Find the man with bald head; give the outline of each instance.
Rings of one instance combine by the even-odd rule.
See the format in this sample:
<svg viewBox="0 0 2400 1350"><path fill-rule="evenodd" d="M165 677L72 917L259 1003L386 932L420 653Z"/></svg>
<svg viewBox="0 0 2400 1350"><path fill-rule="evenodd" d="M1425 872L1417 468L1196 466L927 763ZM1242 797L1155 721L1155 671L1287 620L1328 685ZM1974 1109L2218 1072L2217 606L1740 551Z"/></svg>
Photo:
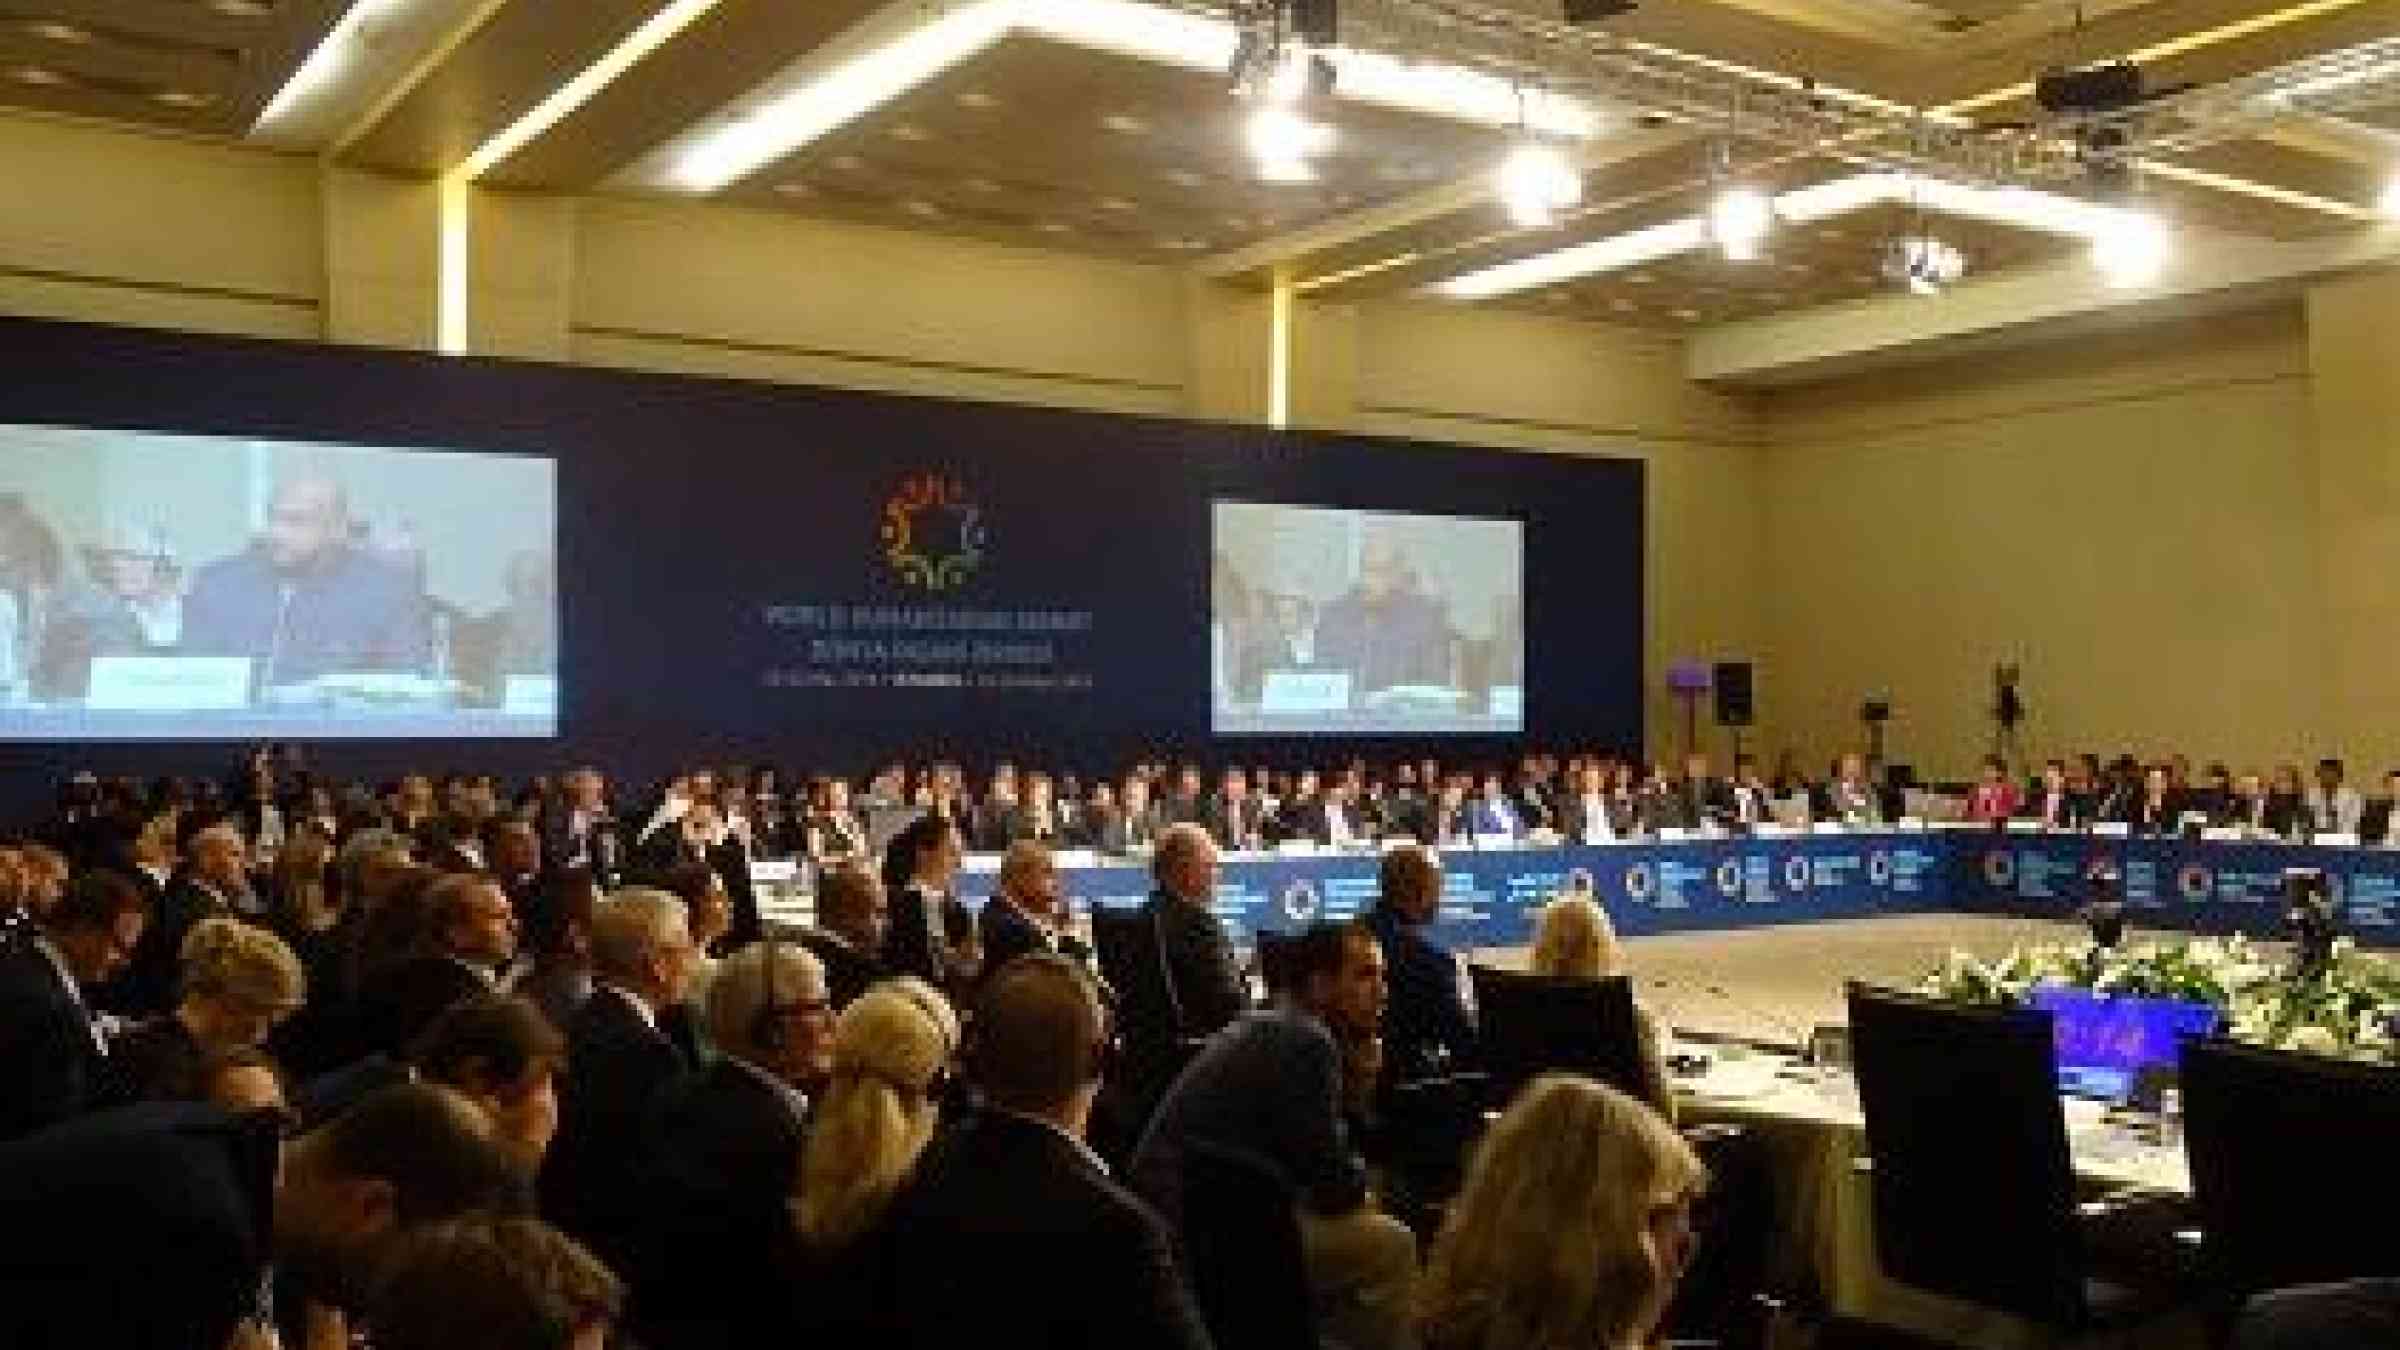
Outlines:
<svg viewBox="0 0 2400 1350"><path fill-rule="evenodd" d="M317 473L285 477L275 489L263 531L245 552L208 564L198 572L186 605L185 648L190 654L249 657L255 688L293 685L332 673L417 673L429 667L431 649L426 598L413 571L356 546L346 497L337 482Z"/></svg>
<svg viewBox="0 0 2400 1350"><path fill-rule="evenodd" d="M1353 698L1402 685L1454 686L1451 628L1442 608L1421 590L1414 570L1397 542L1389 537L1371 535L1362 543L1355 586L1328 606L1317 633L1318 664L1350 671Z"/></svg>

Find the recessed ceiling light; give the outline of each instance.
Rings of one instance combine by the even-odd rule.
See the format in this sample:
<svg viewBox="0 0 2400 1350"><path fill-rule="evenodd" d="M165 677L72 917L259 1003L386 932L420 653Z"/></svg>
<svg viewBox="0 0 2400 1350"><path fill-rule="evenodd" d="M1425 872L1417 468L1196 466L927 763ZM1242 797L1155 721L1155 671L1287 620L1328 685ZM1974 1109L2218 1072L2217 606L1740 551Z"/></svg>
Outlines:
<svg viewBox="0 0 2400 1350"><path fill-rule="evenodd" d="M92 41L92 34L87 30L73 24L52 20L36 20L24 24L25 30L35 36L51 41L68 44L83 45Z"/></svg>
<svg viewBox="0 0 2400 1350"><path fill-rule="evenodd" d="M1135 209L1136 203L1126 198L1112 196L1099 199L1096 204L1100 210L1112 212L1128 212Z"/></svg>
<svg viewBox="0 0 2400 1350"><path fill-rule="evenodd" d="M1035 227L1041 233L1053 235L1062 235L1071 232L1073 227L1067 222L1055 220L1046 220L1037 223Z"/></svg>
<svg viewBox="0 0 2400 1350"><path fill-rule="evenodd" d="M977 111L989 111L999 106L999 100L989 93L979 90L968 90L957 95L956 101L960 106Z"/></svg>
<svg viewBox="0 0 2400 1350"><path fill-rule="evenodd" d="M1544 300L1551 305L1563 305L1568 303L1573 297L1567 292L1563 290L1555 290L1545 293Z"/></svg>
<svg viewBox="0 0 2400 1350"><path fill-rule="evenodd" d="M1186 237L1171 237L1158 240L1159 247L1171 251L1191 252L1204 251L1209 247L1208 240Z"/></svg>
<svg viewBox="0 0 2400 1350"><path fill-rule="evenodd" d="M1116 134L1136 136L1148 134L1152 129L1149 121L1137 116L1119 113L1106 115L1100 120L1103 128Z"/></svg>
<svg viewBox="0 0 2400 1350"><path fill-rule="evenodd" d="M1613 311L1619 313L1628 313L1637 310L1637 305L1631 300L1624 297L1616 297L1609 302L1609 308Z"/></svg>
<svg viewBox="0 0 2400 1350"><path fill-rule="evenodd" d="M996 194L1003 190L1001 184L986 177L972 177L962 181L962 186L968 191L985 195Z"/></svg>
<svg viewBox="0 0 2400 1350"><path fill-rule="evenodd" d="M895 140L912 143L920 143L931 139L931 133L913 124L903 123L890 127L886 134Z"/></svg>
<svg viewBox="0 0 2400 1350"><path fill-rule="evenodd" d="M162 105L179 108L196 108L204 106L214 101L213 96L205 93L178 89L166 89L154 92L151 96L153 101Z"/></svg>
<svg viewBox="0 0 2400 1350"><path fill-rule="evenodd" d="M1826 242L1840 242L1848 238L1845 230L1829 227L1816 231L1816 238Z"/></svg>
<svg viewBox="0 0 2400 1350"><path fill-rule="evenodd" d="M1654 275L1644 272L1636 272L1628 275L1625 279L1630 283L1640 285L1646 285L1654 283L1656 279Z"/></svg>
<svg viewBox="0 0 2400 1350"><path fill-rule="evenodd" d="M921 199L912 199L902 203L902 209L909 214L928 219L941 217L944 213L941 208L933 202Z"/></svg>
<svg viewBox="0 0 2400 1350"><path fill-rule="evenodd" d="M807 183L794 181L776 184L772 190L783 196L797 197L809 195L813 190Z"/></svg>
<svg viewBox="0 0 2400 1350"><path fill-rule="evenodd" d="M1696 321L1701 317L1699 311L1689 308L1678 308L1672 311L1672 316L1677 319L1686 322Z"/></svg>
<svg viewBox="0 0 2400 1350"><path fill-rule="evenodd" d="M1229 215L1221 218L1221 222L1229 229L1240 232L1246 232L1252 228L1253 222L1246 217L1235 215Z"/></svg>
<svg viewBox="0 0 2400 1350"><path fill-rule="evenodd" d="M227 16L249 18L263 16L271 12L272 6L269 0L209 0L209 8L216 13Z"/></svg>
<svg viewBox="0 0 2400 1350"><path fill-rule="evenodd" d="M1166 180L1176 186L1188 189L1196 189L1202 187L1207 181L1204 175L1186 169L1170 169L1162 175Z"/></svg>
<svg viewBox="0 0 2400 1350"><path fill-rule="evenodd" d="M10 73L11 78L19 83L37 86L53 86L65 83L64 77L57 72L43 67L27 66L20 66L12 69Z"/></svg>
<svg viewBox="0 0 2400 1350"><path fill-rule="evenodd" d="M842 154L834 157L830 162L834 168L847 172L859 171L865 167L865 162L861 157L850 154Z"/></svg>

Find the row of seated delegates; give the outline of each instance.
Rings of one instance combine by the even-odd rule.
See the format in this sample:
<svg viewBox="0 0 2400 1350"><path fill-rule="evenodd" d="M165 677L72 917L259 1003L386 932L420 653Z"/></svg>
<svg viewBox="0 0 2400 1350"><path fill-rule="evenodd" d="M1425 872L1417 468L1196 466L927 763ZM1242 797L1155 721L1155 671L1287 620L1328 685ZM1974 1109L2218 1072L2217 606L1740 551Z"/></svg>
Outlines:
<svg viewBox="0 0 2400 1350"><path fill-rule="evenodd" d="M2269 778L2250 771L2237 776L2223 763L2210 763L2194 782L2189 761L2181 756L2144 765L2126 756L2104 771L2096 756L2086 754L2071 761L2055 758L2045 761L2038 777L2021 791L2011 779L2005 759L1987 755L1966 803L1965 818L1973 821L2034 820L2049 828L2072 829L2099 823L2125 824L2136 834L2171 834L2190 822L2211 828L2235 827L2263 837L2304 838L2319 834L2351 835L2374 844L2400 843L2393 802L2400 799L2400 769L2386 774L2383 794L2370 798L2347 783L2345 765L2337 757L2319 760L2312 782L2304 788L2297 764L2280 764Z"/></svg>

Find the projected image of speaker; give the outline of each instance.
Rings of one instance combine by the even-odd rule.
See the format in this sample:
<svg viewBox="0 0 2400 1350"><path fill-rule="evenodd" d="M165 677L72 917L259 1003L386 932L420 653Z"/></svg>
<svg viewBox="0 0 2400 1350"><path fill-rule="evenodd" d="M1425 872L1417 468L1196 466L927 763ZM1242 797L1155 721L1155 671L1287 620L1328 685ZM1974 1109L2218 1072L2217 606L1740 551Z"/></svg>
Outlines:
<svg viewBox="0 0 2400 1350"><path fill-rule="evenodd" d="M1715 717L1718 725L1728 727L1748 727L1753 725L1753 665L1746 662L1716 662L1713 674L1713 688L1715 700Z"/></svg>

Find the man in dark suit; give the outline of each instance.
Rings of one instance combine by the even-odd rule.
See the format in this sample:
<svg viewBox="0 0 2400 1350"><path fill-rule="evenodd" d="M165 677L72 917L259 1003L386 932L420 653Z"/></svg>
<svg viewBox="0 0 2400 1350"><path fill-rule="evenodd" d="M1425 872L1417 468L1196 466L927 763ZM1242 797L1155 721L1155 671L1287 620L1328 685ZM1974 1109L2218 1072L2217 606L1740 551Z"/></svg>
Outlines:
<svg viewBox="0 0 2400 1350"><path fill-rule="evenodd" d="M750 871L747 847L716 805L706 800L685 801L671 822L650 833L637 852L642 874L655 879L682 863L701 863L717 874L723 884L731 909L731 922L719 949L728 950L755 940L763 930Z"/></svg>
<svg viewBox="0 0 2400 1350"><path fill-rule="evenodd" d="M486 867L523 922L539 902L547 880L540 833L533 823L513 818L496 817L483 827L483 851Z"/></svg>
<svg viewBox="0 0 2400 1350"><path fill-rule="evenodd" d="M194 816L187 824L183 845L184 865L167 883L157 914L127 970L122 987L127 1012L144 1016L165 1012L175 1002L181 947L190 930L202 919L221 914L256 919L263 918L263 909L251 892L247 869L247 848L237 828L230 821Z"/></svg>
<svg viewBox="0 0 2400 1350"><path fill-rule="evenodd" d="M1219 791L1207 800L1203 808L1201 823L1221 849L1232 851L1256 850L1264 845L1265 816L1263 804L1252 792L1245 773L1237 768L1228 768L1223 774Z"/></svg>
<svg viewBox="0 0 2400 1350"><path fill-rule="evenodd" d="M606 781L598 770L587 767L574 770L564 777L562 798L546 806L539 820L542 856L554 867L587 867L604 888L613 887L625 860L617 823L606 801Z"/></svg>
<svg viewBox="0 0 2400 1350"><path fill-rule="evenodd" d="M694 1069L691 1057L664 1026L668 1016L686 998L699 956L682 902L669 893L630 887L596 906L591 941L596 989L568 1026L569 1054L559 1129L539 1173L543 1215L593 1248L615 1269L629 1269L643 1256L645 1133L652 1110Z"/></svg>
<svg viewBox="0 0 2400 1350"><path fill-rule="evenodd" d="M406 566L374 555L352 543L352 524L342 490L328 478L310 476L287 479L275 489L265 533L250 549L201 568L185 601L183 640L191 654L250 657L254 684L260 689L300 683L330 673L425 671L431 654L429 615L420 579Z"/></svg>
<svg viewBox="0 0 2400 1350"><path fill-rule="evenodd" d="M0 1225L0 1285L16 1295L0 1301L0 1345L88 1350L219 1350L248 1322L264 1345L269 1312L264 1296L269 1265L315 1302L355 1308L392 1243L405 1229L475 1211L508 1212L522 1208L522 1178L492 1141L489 1121L455 1092L430 1085L404 1084L373 1093L332 1121L284 1146L272 1115L236 1117L200 1104L146 1103L100 1114L0 1147L0 1212L41 1219Z"/></svg>
<svg viewBox="0 0 2400 1350"><path fill-rule="evenodd" d="M359 999L360 1052L397 1056L444 1010L470 999L490 994L515 955L518 933L517 912L495 879L485 874L454 873L437 880L425 895L431 929L427 951L380 967L369 977Z"/></svg>
<svg viewBox="0 0 2400 1350"><path fill-rule="evenodd" d="M1122 856L1140 848L1154 846L1163 826L1157 806L1151 801L1148 781L1137 774L1126 776L1113 809L1100 816L1098 825L1091 832L1093 846L1102 853Z"/></svg>
<svg viewBox="0 0 2400 1350"><path fill-rule="evenodd" d="M1058 953L1063 939L1056 929L1064 913L1065 897L1054 858L1047 847L1031 840L1012 844L1002 859L993 894L978 916L984 974L996 972L1014 958L1032 952Z"/></svg>
<svg viewBox="0 0 2400 1350"><path fill-rule="evenodd" d="M1159 1217L1113 1180L1082 1139L1101 1079L1107 1028L1097 992L1080 968L1060 957L1032 954L1004 967L987 982L978 998L970 1072L987 1105L927 1152L916 1184L889 1216L890 1267L901 1272L943 1272L940 1296L928 1296L910 1279L899 1280L889 1318L901 1347L945 1347L988 1342L1071 1350L1116 1347L1204 1350L1211 1344L1192 1296L1176 1268L1168 1232ZM1043 1264L1074 1273L1077 1290L1068 1297L1029 1288L1020 1261L994 1258L1004 1253L1040 1253Z"/></svg>
<svg viewBox="0 0 2400 1350"><path fill-rule="evenodd" d="M1423 935L1438 913L1444 881L1438 856L1421 846L1406 846L1384 854L1380 867L1378 901L1364 920L1384 954L1389 992L1383 1020L1385 1078L1390 1082L1409 1082L1472 1066L1476 1051L1476 1029L1459 995L1457 962Z"/></svg>
<svg viewBox="0 0 2400 1350"><path fill-rule="evenodd" d="M1187 763L1179 770L1174 787L1165 793L1159 805L1162 825L1189 823L1203 823L1209 800L1203 788L1200 769Z"/></svg>
<svg viewBox="0 0 2400 1350"><path fill-rule="evenodd" d="M821 1088L832 1071L833 1012L824 972L812 955L796 945L762 940L723 958L707 989L707 1019L719 1059L661 1100L654 1139L658 1159L646 1260L625 1271L633 1286L629 1323L642 1343L684 1349L769 1343L787 1302L790 1208L809 1104L807 1093Z"/></svg>
<svg viewBox="0 0 2400 1350"><path fill-rule="evenodd" d="M148 917L139 891L114 873L98 872L82 876L36 926L18 928L0 936L0 1081L0 1139L14 1138L70 1118L91 1106L103 1084L104 1050L85 991L106 982L123 968L138 943Z"/></svg>
<svg viewBox="0 0 2400 1350"><path fill-rule="evenodd" d="M841 1010L885 975L880 956L887 924L887 902L880 882L864 866L852 861L829 866L819 877L816 901L817 927L800 938L801 945L821 964L834 1008Z"/></svg>
<svg viewBox="0 0 2400 1350"><path fill-rule="evenodd" d="M1125 1014L1129 1038L1177 1040L1210 1036L1250 1006L1247 992L1221 921L1212 910L1220 866L1217 846L1204 830L1190 824L1171 827L1162 837L1152 864L1156 889L1139 912L1141 928L1147 929L1165 977L1162 982L1165 1007L1147 1008L1129 992Z"/></svg>

